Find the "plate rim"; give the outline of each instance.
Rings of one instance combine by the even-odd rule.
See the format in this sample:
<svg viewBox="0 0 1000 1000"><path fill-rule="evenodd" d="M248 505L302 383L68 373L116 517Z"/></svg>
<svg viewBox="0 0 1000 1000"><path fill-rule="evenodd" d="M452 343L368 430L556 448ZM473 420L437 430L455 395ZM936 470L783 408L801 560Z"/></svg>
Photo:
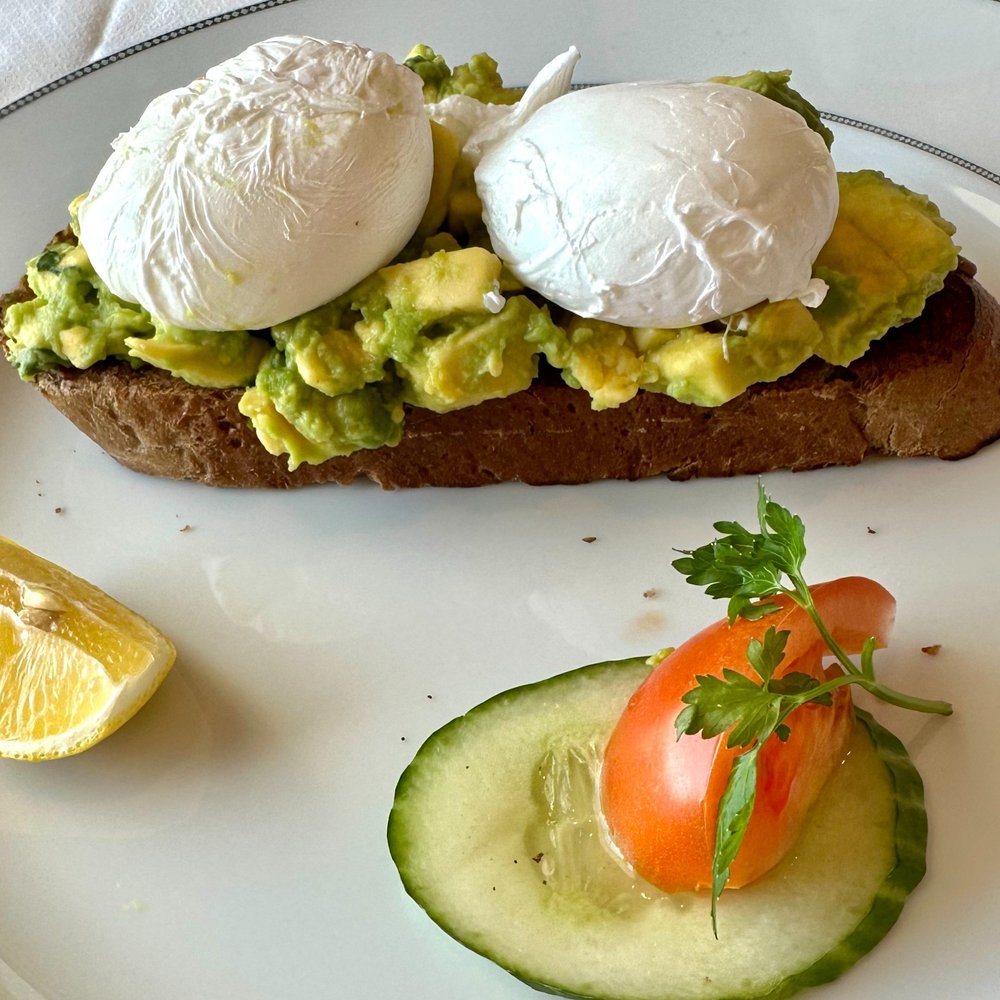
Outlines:
<svg viewBox="0 0 1000 1000"><path fill-rule="evenodd" d="M253 3L198 20L128 46L50 81L19 97L0 108L0 121L40 98L77 80L143 51L198 31L269 9L297 2L297 0L259 0Z"/></svg>

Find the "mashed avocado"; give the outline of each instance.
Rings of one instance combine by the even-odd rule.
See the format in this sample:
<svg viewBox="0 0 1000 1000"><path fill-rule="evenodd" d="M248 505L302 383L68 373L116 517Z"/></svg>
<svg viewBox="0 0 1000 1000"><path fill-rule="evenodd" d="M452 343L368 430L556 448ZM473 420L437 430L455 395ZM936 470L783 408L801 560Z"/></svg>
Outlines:
<svg viewBox="0 0 1000 1000"><path fill-rule="evenodd" d="M123 301L112 295L93 270L85 250L72 242L57 241L26 264L26 279L36 298L8 307L5 323L8 358L26 380L40 372L57 366L69 366L84 369L105 358L128 359L128 348L124 341L131 335L147 336L154 332L149 315L138 306Z"/></svg>
<svg viewBox="0 0 1000 1000"><path fill-rule="evenodd" d="M480 247L436 250L414 260L386 266L334 301L272 330L275 346L240 405L269 451L288 454L290 467L399 441L406 403L442 413L526 389L537 374L536 336L554 336L555 328L546 310L522 295L500 296L502 264L494 254Z"/></svg>
<svg viewBox="0 0 1000 1000"><path fill-rule="evenodd" d="M251 420L264 447L274 455L289 454L289 468L293 469L303 462L317 464L331 457L346 455L363 448L375 448L398 443L402 433L403 411L399 398L398 383L388 379L383 383L367 386L336 396L329 396L305 383L287 357L277 348L267 355L258 373L255 385L245 393L239 404L240 411Z"/></svg>
<svg viewBox="0 0 1000 1000"><path fill-rule="evenodd" d="M504 104L515 104L523 92L518 88L505 88L496 61L486 53L480 53L471 57L468 62L450 69L442 56L426 45L417 45L411 51L403 63L422 78L425 103L432 103L454 94L464 94L485 103Z"/></svg>
<svg viewBox="0 0 1000 1000"><path fill-rule="evenodd" d="M701 325L678 329L628 328L606 322L572 317L544 347L548 362L561 369L565 383L588 391L595 409L613 408L633 398L640 389L668 394L682 402L714 407L734 398L755 382L771 381L793 370L814 353L821 334L808 309L795 299L759 305L710 328Z"/></svg>
<svg viewBox="0 0 1000 1000"><path fill-rule="evenodd" d="M44 253L28 262L25 276L36 298L8 307L5 324L8 358L26 380L49 368L68 365L82 370L107 359L149 364L169 371L195 385L222 388L251 383L269 344L245 331L211 332L185 330L165 324L138 306L114 296L93 269L83 246L64 240L51 244Z"/></svg>
<svg viewBox="0 0 1000 1000"><path fill-rule="evenodd" d="M763 303L718 323L680 329L636 329L559 313L520 287L489 248L471 176L463 175L456 138L438 125L434 130L435 173L427 210L412 242L397 259L331 302L266 331L201 332L171 326L111 294L91 266L85 249L69 238L55 242L26 266L34 300L10 306L6 315L7 355L25 380L55 365L87 368L106 359L159 367L197 386L247 387L239 406L270 453L287 454L290 467L399 442L408 405L444 412L515 393L531 385L542 358L570 385L588 391L595 409L620 406L641 391L660 392L700 406L719 406L756 382L778 379L815 354L834 364L850 364L886 331L917 316L958 260L952 229L931 202L871 170L840 175L840 210L832 235L815 263L814 275L826 281L830 289L821 307L809 309L796 300ZM462 93L489 102L512 103L520 93L504 87L493 60L483 54L452 70L429 47L417 46L405 63L422 77L427 101ZM832 138L812 106L788 86L788 74L754 72L721 81L753 89L799 112L828 141Z"/></svg>

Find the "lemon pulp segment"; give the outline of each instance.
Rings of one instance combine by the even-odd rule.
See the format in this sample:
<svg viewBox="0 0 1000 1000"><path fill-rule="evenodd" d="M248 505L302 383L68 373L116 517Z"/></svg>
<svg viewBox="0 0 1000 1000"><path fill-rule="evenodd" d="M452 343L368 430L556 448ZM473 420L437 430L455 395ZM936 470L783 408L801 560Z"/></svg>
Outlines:
<svg viewBox="0 0 1000 1000"><path fill-rule="evenodd" d="M173 663L176 654L172 643L148 622L88 582L0 536L0 756L37 760L75 754L109 735L136 712L154 692Z"/></svg>

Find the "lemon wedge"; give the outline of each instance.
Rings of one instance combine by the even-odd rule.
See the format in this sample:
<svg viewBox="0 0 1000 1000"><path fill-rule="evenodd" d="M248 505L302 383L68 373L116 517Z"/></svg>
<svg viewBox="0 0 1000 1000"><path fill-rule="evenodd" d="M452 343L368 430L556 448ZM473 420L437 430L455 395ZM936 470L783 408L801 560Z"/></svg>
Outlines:
<svg viewBox="0 0 1000 1000"><path fill-rule="evenodd" d="M176 652L171 642L152 625L90 583L0 536L0 756L31 760L65 757L87 749L120 727L149 699L173 664Z"/></svg>

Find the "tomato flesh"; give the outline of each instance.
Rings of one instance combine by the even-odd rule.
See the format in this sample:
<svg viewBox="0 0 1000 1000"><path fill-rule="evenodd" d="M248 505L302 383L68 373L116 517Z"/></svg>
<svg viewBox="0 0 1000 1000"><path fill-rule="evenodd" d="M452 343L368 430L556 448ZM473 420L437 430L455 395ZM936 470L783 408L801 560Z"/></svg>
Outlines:
<svg viewBox="0 0 1000 1000"><path fill-rule="evenodd" d="M724 736L706 739L694 734L677 739L673 723L684 706L681 697L695 686L697 675L720 674L727 667L759 680L746 658L747 643L773 627L791 632L776 677L796 670L823 679L827 647L808 615L788 598L775 598L782 609L757 621L737 620L731 627L725 620L710 626L669 654L631 698L607 745L601 776L601 803L613 843L639 874L664 891L676 892L710 887L718 806L737 749L726 749ZM794 711L787 720L791 733L786 743L774 738L760 750L756 802L741 848L730 869L729 887L735 888L758 878L781 860L794 843L807 812L842 756L853 725L853 709L848 687L836 691L833 706L805 705ZM849 653L858 653L869 636L884 646L894 620L895 600L882 586L866 578L848 577L811 588L818 611L834 638Z"/></svg>

